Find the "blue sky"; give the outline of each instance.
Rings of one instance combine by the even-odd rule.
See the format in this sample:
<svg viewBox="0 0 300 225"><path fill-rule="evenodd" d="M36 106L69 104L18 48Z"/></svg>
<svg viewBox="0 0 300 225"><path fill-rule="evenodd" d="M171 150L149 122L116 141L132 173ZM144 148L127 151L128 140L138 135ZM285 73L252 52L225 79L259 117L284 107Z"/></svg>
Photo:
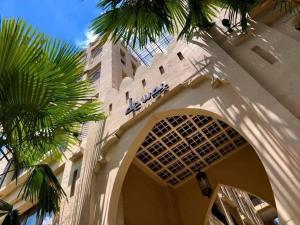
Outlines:
<svg viewBox="0 0 300 225"><path fill-rule="evenodd" d="M90 21L98 15L100 11L96 7L98 0L0 0L0 14L1 18L13 17L18 18L22 18L34 25L39 30L53 37L60 38L58 39L69 41L77 45L84 46L87 40L91 35L87 33Z"/></svg>

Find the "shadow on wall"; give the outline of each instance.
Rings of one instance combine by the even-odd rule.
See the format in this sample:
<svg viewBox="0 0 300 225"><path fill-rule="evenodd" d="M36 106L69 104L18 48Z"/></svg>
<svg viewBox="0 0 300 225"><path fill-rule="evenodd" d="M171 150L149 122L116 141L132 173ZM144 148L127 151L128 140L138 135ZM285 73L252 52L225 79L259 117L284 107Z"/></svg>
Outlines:
<svg viewBox="0 0 300 225"><path fill-rule="evenodd" d="M229 105L225 105L221 95L213 99L224 117L228 120L229 124L234 125L234 127L241 128L248 134L245 138L249 141L249 137L252 139L250 143L255 143L254 149L261 149L257 152L259 157L263 162L269 176L273 183L272 187L274 188L274 181L276 184L276 189L275 193L281 193L276 195L277 201L283 203L290 203L280 206L287 211L295 216L299 213L297 209L298 205L293 200L293 196L298 196L299 185L299 179L293 179L299 176L299 154L297 155L298 150L293 148L293 144L299 143L299 137L290 129L293 124L289 124L278 115L272 112L272 105L257 101L254 102L246 96L240 96L245 100L245 104L240 107L239 105L235 105L233 100L231 108L239 109L234 112L228 111ZM231 69L220 59L214 57L209 59L210 64L205 70L210 74L230 79L236 79L231 74L225 73ZM252 120L256 129L255 131L244 122L247 118L238 118L237 114L244 115L257 115L258 119ZM204 49L208 52L213 52L214 50L210 46L197 41L193 39L192 43ZM282 162L289 164L290 173L285 173L286 169L283 167ZM273 152L263 151L267 146L273 149ZM287 147L285 143L291 143L291 145ZM252 90L248 90L239 93L245 93ZM257 87L253 87L253 91L254 93ZM279 173L274 171L281 171L281 175ZM280 55L275 56L280 59ZM202 62L193 62L196 64ZM204 38L206 42L210 42ZM288 186L283 184L291 184ZM277 168L284 168L281 170ZM239 110L243 111L242 114ZM264 38L262 41L266 41Z"/></svg>

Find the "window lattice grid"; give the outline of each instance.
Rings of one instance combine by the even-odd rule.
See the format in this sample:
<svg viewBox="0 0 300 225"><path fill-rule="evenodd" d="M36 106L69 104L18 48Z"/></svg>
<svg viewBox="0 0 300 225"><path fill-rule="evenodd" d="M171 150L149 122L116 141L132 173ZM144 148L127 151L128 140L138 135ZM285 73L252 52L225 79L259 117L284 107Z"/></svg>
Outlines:
<svg viewBox="0 0 300 225"><path fill-rule="evenodd" d="M241 136L237 137L239 138L234 139L234 143L238 146L240 146L246 143L247 141Z"/></svg>
<svg viewBox="0 0 300 225"><path fill-rule="evenodd" d="M146 149L154 156L157 156L158 155L164 151L166 150L166 148L163 144L158 141L156 142Z"/></svg>
<svg viewBox="0 0 300 225"><path fill-rule="evenodd" d="M219 124L223 127L221 128L227 128L228 126L228 124L220 120L218 120Z"/></svg>
<svg viewBox="0 0 300 225"><path fill-rule="evenodd" d="M237 131L229 126L225 123L207 116L188 115L190 116L181 116L169 117L156 123L140 147L136 155L139 161L140 161L169 185L173 187L176 187L187 180L199 169L204 169L211 164L215 163L223 157L236 150L238 146L243 145L246 141Z"/></svg>
<svg viewBox="0 0 300 225"><path fill-rule="evenodd" d="M191 152L181 158L183 162L187 165L189 165L197 161L198 161L199 157L193 152Z"/></svg>
<svg viewBox="0 0 300 225"><path fill-rule="evenodd" d="M187 119L187 116L183 115L185 116L178 116L168 117L167 119L170 124L175 127Z"/></svg>
<svg viewBox="0 0 300 225"><path fill-rule="evenodd" d="M158 159L163 165L167 165L176 159L176 157L169 151L163 154L163 155L158 158Z"/></svg>
<svg viewBox="0 0 300 225"><path fill-rule="evenodd" d="M179 141L181 140L179 136L173 131L171 132L162 138L162 141L169 147L175 144Z"/></svg>
<svg viewBox="0 0 300 225"><path fill-rule="evenodd" d="M213 122L207 126L206 127L202 129L203 133L209 138L218 133L222 130L221 129L217 124L216 122Z"/></svg>
<svg viewBox="0 0 300 225"><path fill-rule="evenodd" d="M170 130L172 128L163 120L162 120L153 127L152 132L158 136L159 137L161 136Z"/></svg>
<svg viewBox="0 0 300 225"><path fill-rule="evenodd" d="M234 129L230 127L230 128L227 129L226 132L228 135L229 136L232 138L233 138L239 135L237 131Z"/></svg>
<svg viewBox="0 0 300 225"><path fill-rule="evenodd" d="M203 161L199 161L197 162L193 164L192 163L191 169L195 172L197 172L202 169L206 167L206 165Z"/></svg>
<svg viewBox="0 0 300 225"><path fill-rule="evenodd" d="M203 157L208 154L212 152L213 150L214 152L214 147L209 143L207 142L205 143L199 147L195 149L196 152L202 157Z"/></svg>
<svg viewBox="0 0 300 225"><path fill-rule="evenodd" d="M185 170L176 176L182 181L186 179L192 175L192 172L191 171L187 169L188 170Z"/></svg>
<svg viewBox="0 0 300 225"><path fill-rule="evenodd" d="M179 181L180 182L177 178L173 177L166 182L173 186L176 186L178 183L179 185Z"/></svg>
<svg viewBox="0 0 300 225"><path fill-rule="evenodd" d="M232 143L228 143L230 144L227 144L223 147L220 149L219 148L219 152L223 155L225 155L231 152L235 149L235 147Z"/></svg>
<svg viewBox="0 0 300 225"><path fill-rule="evenodd" d="M149 133L142 144L143 147L146 147L156 140L155 136L153 134Z"/></svg>
<svg viewBox="0 0 300 225"><path fill-rule="evenodd" d="M199 145L204 141L205 141L205 139L201 133L199 132L195 133L197 134L192 135L192 136L187 138L188 143L193 147L195 147Z"/></svg>
<svg viewBox="0 0 300 225"><path fill-rule="evenodd" d="M153 171L156 172L162 168L162 166L159 162L155 161L150 162L147 166Z"/></svg>
<svg viewBox="0 0 300 225"><path fill-rule="evenodd" d="M203 116L202 114L202 116L198 115L195 116L191 119L199 126L197 127L201 127L203 126L213 120L212 119L212 118L207 116Z"/></svg>
<svg viewBox="0 0 300 225"><path fill-rule="evenodd" d="M161 179L165 180L169 178L170 176L171 178L171 172L170 174L167 170L163 169L162 171L158 172L158 175Z"/></svg>
<svg viewBox="0 0 300 225"><path fill-rule="evenodd" d="M172 152L175 152L176 155L180 156L184 154L188 151L190 151L190 147L184 142L182 142L178 144L170 150L174 151Z"/></svg>
<svg viewBox="0 0 300 225"><path fill-rule="evenodd" d="M148 153L144 151L140 153L137 155L137 157L138 159L144 163L145 163L149 162L152 158L149 153Z"/></svg>
<svg viewBox="0 0 300 225"><path fill-rule="evenodd" d="M213 143L215 147L219 147L220 146L226 142L229 141L227 137L223 132L222 134L221 134L216 137L212 139L211 140L212 144Z"/></svg>
<svg viewBox="0 0 300 225"><path fill-rule="evenodd" d="M208 156L204 159L207 164L211 164L216 161L220 158L222 157L218 154L220 153L214 152L216 153L212 153L212 154Z"/></svg>
<svg viewBox="0 0 300 225"><path fill-rule="evenodd" d="M177 130L183 137L187 137L188 135L192 133L197 129L192 123L193 122L188 121L182 125L181 126L177 128Z"/></svg>
<svg viewBox="0 0 300 225"><path fill-rule="evenodd" d="M168 169L173 173L176 173L183 169L184 168L186 167L181 163L181 162L177 160L178 161L176 161L169 166L168 165Z"/></svg>

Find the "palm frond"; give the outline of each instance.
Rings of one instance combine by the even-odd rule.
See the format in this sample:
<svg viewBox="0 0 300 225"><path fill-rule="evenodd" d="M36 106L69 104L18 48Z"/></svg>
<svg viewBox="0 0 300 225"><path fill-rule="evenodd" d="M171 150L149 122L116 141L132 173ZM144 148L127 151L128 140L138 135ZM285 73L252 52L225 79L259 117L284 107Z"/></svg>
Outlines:
<svg viewBox="0 0 300 225"><path fill-rule="evenodd" d="M105 118L98 101L82 101L92 95L94 91L89 80L83 80L84 68L83 52L71 44L51 39L22 20L6 19L0 21L0 108L1 146L11 150L17 179L23 168L28 169L30 175L20 193L23 199L37 202L38 216L42 217L49 212L56 212L59 208L61 199L66 196L58 181L49 166L45 165L32 166L42 161L49 154L56 160L60 159L65 149L78 142L74 134L80 130L81 124L91 121L97 121ZM19 224L15 217L18 213L5 203L0 201L0 215L6 215L5 224Z"/></svg>
<svg viewBox="0 0 300 225"><path fill-rule="evenodd" d="M187 11L185 21L185 23L180 33L179 34L178 38L182 38L183 37L188 40L192 38L194 32L202 30L205 30L209 28L213 25L212 20L216 15L217 9L213 1L209 0L201 0L203 1L195 0L188 0L187 5Z"/></svg>
<svg viewBox="0 0 300 225"><path fill-rule="evenodd" d="M299 13L300 11L300 1L298 0L273 0L271 1L275 1L275 8L277 8L286 13ZM271 0L266 0L269 1Z"/></svg>
<svg viewBox="0 0 300 225"><path fill-rule="evenodd" d="M20 220L20 216L19 215L18 210L14 210L12 205L8 203L3 200L0 199L0 217L5 216L4 221L3 219L2 225L19 225L21 224Z"/></svg>
<svg viewBox="0 0 300 225"><path fill-rule="evenodd" d="M2 225L20 225L21 223L19 212L16 210L12 210L12 212L6 215L3 222L2 221Z"/></svg>
<svg viewBox="0 0 300 225"><path fill-rule="evenodd" d="M37 202L37 217L42 218L48 213L55 213L59 211L60 203L60 199L67 197L59 182L49 166L45 164L40 164L42 165L37 165L30 169L30 174L19 194L25 200L33 202Z"/></svg>
<svg viewBox="0 0 300 225"><path fill-rule="evenodd" d="M140 47L144 47L147 43L152 42L166 32L172 33L176 32L177 24L173 22L176 20L182 22L184 11L184 1L180 0L154 0L134 1L128 0L126 1L100 1L98 6L108 9L106 11L92 21L91 28L94 32L94 33L99 35L102 43L104 43L109 39L115 42L122 38L127 45L130 41L134 47L138 43Z"/></svg>
<svg viewBox="0 0 300 225"><path fill-rule="evenodd" d="M0 200L0 216L4 215L8 213L12 212L13 208L14 207L5 201L1 199Z"/></svg>
<svg viewBox="0 0 300 225"><path fill-rule="evenodd" d="M221 6L222 7L226 10L225 13L227 16L231 24L235 24L240 23L241 26L243 31L247 31L246 30L248 26L248 15L250 11L250 10L254 8L256 4L260 2L259 0L218 0Z"/></svg>
<svg viewBox="0 0 300 225"><path fill-rule="evenodd" d="M83 54L81 50L70 44L51 39L20 20L3 19L0 26L0 122L2 129L2 135L7 138L0 143L14 150L14 157L21 160L16 160L15 163L24 163L29 165L37 162L38 158L48 152L54 152L56 155L70 144L74 144L76 140L72 136L74 130L78 130L79 124L91 121L98 121L105 117L101 111L99 102L89 102L81 101L92 95L93 91L90 81L81 79L83 75ZM23 159L31 159L29 162Z"/></svg>

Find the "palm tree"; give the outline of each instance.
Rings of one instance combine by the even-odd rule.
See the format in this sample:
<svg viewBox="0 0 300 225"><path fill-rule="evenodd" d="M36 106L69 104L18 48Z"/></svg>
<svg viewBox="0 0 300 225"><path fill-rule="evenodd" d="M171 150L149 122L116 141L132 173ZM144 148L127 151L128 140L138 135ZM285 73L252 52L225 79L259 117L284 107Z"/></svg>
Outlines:
<svg viewBox="0 0 300 225"><path fill-rule="evenodd" d="M239 22L244 32L246 31L249 18L248 14L258 3L275 2L277 7L288 12L295 11L300 12L300 0L100 0L97 6L103 13L92 21L90 29L97 35L99 35L102 44L109 40L116 42L121 39L127 44L130 42L133 46L137 45L143 47L148 43L154 41L163 34L167 32L173 35L178 34L178 38L190 39L195 31L199 31L207 29L213 25L212 20L218 12L219 8L225 9L230 25Z"/></svg>
<svg viewBox="0 0 300 225"><path fill-rule="evenodd" d="M0 149L3 156L13 164L16 182L22 170L27 170L28 177L19 194L22 199L37 203L37 216L41 218L48 213L58 212L61 199L67 197L50 167L47 163L43 163L47 157L53 161L60 160L65 150L78 142L78 134L83 123L102 120L104 116L101 111L99 102L90 99L93 93L89 80L83 79L83 59L84 53L70 44L51 39L33 28L21 20L5 19L0 22ZM20 224L17 211L9 204L0 199L0 216L5 216L4 224ZM13 170L7 170L2 176Z"/></svg>

